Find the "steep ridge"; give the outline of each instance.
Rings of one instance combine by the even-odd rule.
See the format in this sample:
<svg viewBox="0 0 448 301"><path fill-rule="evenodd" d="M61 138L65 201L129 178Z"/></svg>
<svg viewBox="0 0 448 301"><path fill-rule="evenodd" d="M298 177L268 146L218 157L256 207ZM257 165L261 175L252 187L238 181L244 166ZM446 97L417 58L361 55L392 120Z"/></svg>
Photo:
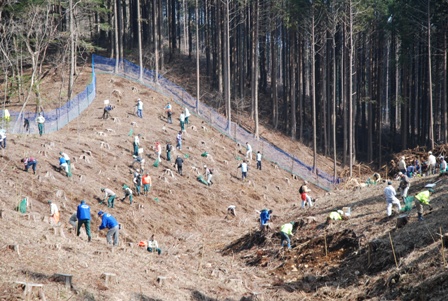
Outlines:
<svg viewBox="0 0 448 301"><path fill-rule="evenodd" d="M237 167L244 152L241 147L213 130L194 116L190 118L197 131L188 126L182 151L175 153L184 157L184 176L178 176L171 164L163 160L157 168L153 166L155 156L151 149L156 141L174 143L179 126L176 121L182 108L174 104L174 125L166 124L163 107L169 100L128 80L99 73L97 99L82 115L59 132L42 136L8 136L8 149L1 151L0 164L2 184L0 188L0 206L4 214L0 221L1 241L0 258L0 300L16 300L24 294L14 281L25 281L43 284L47 300L362 300L370 299L409 300L443 300L446 275L437 233L446 231L444 191L448 181L442 177L424 223L418 223L413 214L408 225L401 229L395 229L395 219L385 219L385 206L382 194L383 184L352 191L335 191L327 194L312 187L313 195L320 197L313 209L301 210L297 199L300 180L266 162L260 172L252 161L248 179L242 182ZM153 187L148 197L137 196L134 203L116 201L116 208L110 210L97 202L102 197L100 187L110 187L122 198L121 185L133 183L130 171L132 143L134 134L141 134L147 162L146 167L152 177ZM278 236L274 231L264 236L259 233L256 211L266 207L274 210L274 228L295 219L297 230L290 253L280 249ZM82 199L92 206L93 241L89 244L84 233L79 238L69 231L68 219ZM120 247L112 248L106 245L104 234L97 231L100 220L96 214L101 209L113 214L123 226ZM49 198L57 203L61 212L64 236L57 233L47 222ZM330 211L345 206L352 207L352 218L326 227L323 222ZM73 178L67 178L57 170L59 151L68 152L74 163ZM159 257L136 246L139 241L148 239L154 233L163 251ZM196 169L202 172L204 163L215 169L214 185L208 187L198 181ZM35 156L39 160L37 176L23 171L20 160L25 155ZM110 113L120 121L101 120L104 99L109 99L117 107ZM56 273L73 274L73 289L67 289L52 276ZM13 210L24 195L32 201L27 215L22 215ZM415 193L434 178L413 179L411 193ZM139 96L144 102L143 120L134 115L135 101ZM237 218L225 218L228 205L237 205ZM102 273L115 273L118 281L105 285ZM124 95L120 101L111 94L117 88ZM10 245L19 245L18 253L11 249ZM210 154L209 159L200 156L205 151ZM165 169L174 171L173 178ZM399 267L395 266L394 253Z"/></svg>

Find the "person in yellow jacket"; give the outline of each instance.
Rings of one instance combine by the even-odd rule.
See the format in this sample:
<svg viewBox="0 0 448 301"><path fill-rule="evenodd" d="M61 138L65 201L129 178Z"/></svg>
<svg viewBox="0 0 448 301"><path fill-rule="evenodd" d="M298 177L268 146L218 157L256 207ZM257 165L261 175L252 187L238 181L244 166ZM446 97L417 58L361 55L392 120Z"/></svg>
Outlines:
<svg viewBox="0 0 448 301"><path fill-rule="evenodd" d="M342 210L337 210L330 212L330 213L327 218L327 224L330 224L332 220L333 221L344 220L348 220L348 216L346 216Z"/></svg>
<svg viewBox="0 0 448 301"><path fill-rule="evenodd" d="M290 239L290 235L292 238L293 234L292 232L295 222L291 222L286 224L285 224L280 227L281 245L283 247L285 240L287 243L288 249L291 249Z"/></svg>
<svg viewBox="0 0 448 301"><path fill-rule="evenodd" d="M419 221L423 221L423 205L429 205L431 195L434 191L431 187L430 189L423 191L415 195L415 205L418 212L418 219Z"/></svg>

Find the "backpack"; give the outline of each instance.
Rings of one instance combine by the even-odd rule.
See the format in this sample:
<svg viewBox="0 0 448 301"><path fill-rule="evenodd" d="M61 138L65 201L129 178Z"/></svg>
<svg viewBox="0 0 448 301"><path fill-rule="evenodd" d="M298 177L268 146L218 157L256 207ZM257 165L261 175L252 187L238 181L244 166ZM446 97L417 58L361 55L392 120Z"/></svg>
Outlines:
<svg viewBox="0 0 448 301"><path fill-rule="evenodd" d="M111 111L113 109L111 105L109 105L105 107L106 112L107 111Z"/></svg>
<svg viewBox="0 0 448 301"><path fill-rule="evenodd" d="M299 193L302 194L305 192L303 186L303 184L299 189Z"/></svg>
<svg viewBox="0 0 448 301"><path fill-rule="evenodd" d="M172 145L171 144L167 144L166 149L168 150L166 151L171 151L172 149Z"/></svg>

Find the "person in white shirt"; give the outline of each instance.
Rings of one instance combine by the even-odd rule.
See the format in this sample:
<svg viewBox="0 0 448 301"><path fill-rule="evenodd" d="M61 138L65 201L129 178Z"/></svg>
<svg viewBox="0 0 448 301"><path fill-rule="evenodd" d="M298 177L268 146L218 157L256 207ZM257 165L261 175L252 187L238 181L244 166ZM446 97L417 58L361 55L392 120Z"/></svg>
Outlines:
<svg viewBox="0 0 448 301"><path fill-rule="evenodd" d="M403 155L398 163L398 167L399 171L403 173L403 174L406 173L407 169L407 167L405 162L405 158Z"/></svg>
<svg viewBox="0 0 448 301"><path fill-rule="evenodd" d="M149 240L148 239L147 246L147 251L150 252L157 252L159 256L161 254L161 250L158 245L157 241L155 239L153 234Z"/></svg>
<svg viewBox="0 0 448 301"><path fill-rule="evenodd" d="M246 160L242 160L244 161L236 168L241 168L242 174L242 180L244 180L247 176L248 168L248 164L247 166Z"/></svg>
<svg viewBox="0 0 448 301"><path fill-rule="evenodd" d="M0 148L6 148L6 130L2 129L0 129Z"/></svg>
<svg viewBox="0 0 448 301"><path fill-rule="evenodd" d="M138 135L134 137L133 148L133 154L134 156L138 156L138 151L140 143L139 140L140 134L138 134Z"/></svg>
<svg viewBox="0 0 448 301"><path fill-rule="evenodd" d="M157 159L160 163L161 159L162 147L160 142L157 141L155 144L155 150L157 157Z"/></svg>
<svg viewBox="0 0 448 301"><path fill-rule="evenodd" d="M185 114L182 112L179 117L180 123L180 127L182 132L185 132Z"/></svg>
<svg viewBox="0 0 448 301"><path fill-rule="evenodd" d="M39 115L36 119L36 121L38 125L39 134L41 137L44 131L44 128L45 118L42 113L39 113Z"/></svg>
<svg viewBox="0 0 448 301"><path fill-rule="evenodd" d="M428 167L429 175L433 175L435 172L436 163L436 159L434 155L433 155L431 151L428 152L428 157L427 161L428 163Z"/></svg>
<svg viewBox="0 0 448 301"><path fill-rule="evenodd" d="M262 168L262 162L261 164L262 154L259 152L261 151L257 151L256 157L257 163L257 169L261 170Z"/></svg>
<svg viewBox="0 0 448 301"><path fill-rule="evenodd" d="M185 123L185 124L189 124L189 118L191 115L187 107L184 107Z"/></svg>
<svg viewBox="0 0 448 301"><path fill-rule="evenodd" d="M246 155L246 160L247 158L251 160L252 160L252 149L251 145L247 142L246 143L246 150L247 148Z"/></svg>
<svg viewBox="0 0 448 301"><path fill-rule="evenodd" d="M207 182L209 186L213 184L212 180L213 176L213 171L205 165L204 164L205 173L205 177Z"/></svg>
<svg viewBox="0 0 448 301"><path fill-rule="evenodd" d="M137 101L137 106L136 104L137 110L137 116L141 118L142 118L143 104L143 103L140 98Z"/></svg>
<svg viewBox="0 0 448 301"><path fill-rule="evenodd" d="M53 225L57 225L59 222L60 216L59 211L57 205L50 200L49 199L48 203L50 206L50 224Z"/></svg>
<svg viewBox="0 0 448 301"><path fill-rule="evenodd" d="M401 210L401 206L400 201L396 196L396 192L393 186L391 181L388 181L388 185L384 190L384 194L386 199L387 207L387 216L390 217L392 213L392 206L393 204L397 205L399 210Z"/></svg>
<svg viewBox="0 0 448 301"><path fill-rule="evenodd" d="M445 160L443 156L441 156L440 159L441 160L440 167L440 171L441 173L445 173L446 171L447 166L447 162Z"/></svg>

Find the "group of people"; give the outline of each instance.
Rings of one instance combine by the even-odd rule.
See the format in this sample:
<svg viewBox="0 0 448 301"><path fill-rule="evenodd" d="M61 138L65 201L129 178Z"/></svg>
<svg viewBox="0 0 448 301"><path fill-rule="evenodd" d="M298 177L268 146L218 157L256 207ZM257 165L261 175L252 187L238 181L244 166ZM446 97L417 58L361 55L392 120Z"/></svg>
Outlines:
<svg viewBox="0 0 448 301"><path fill-rule="evenodd" d="M72 176L71 171L71 163L70 158L66 153L61 151L60 153L59 151L59 165L60 169L64 171L67 177L71 177ZM24 167L24 171L27 172L31 168L34 174L36 174L37 163L38 163L37 159L31 156L29 156L21 159L21 163L23 163Z"/></svg>
<svg viewBox="0 0 448 301"><path fill-rule="evenodd" d="M90 206L86 204L85 200L82 200L78 206L76 212L70 217L69 222L73 227L76 231L76 235L80 237L82 225L84 225L86 234L88 238L88 242L91 242L92 238L91 231L91 213ZM114 246L118 246L119 240L119 224L115 218L111 214L104 212L100 210L97 215L101 218L101 223L98 228L98 232L104 229L108 229L106 237L107 244L113 244Z"/></svg>
<svg viewBox="0 0 448 301"><path fill-rule="evenodd" d="M417 176L421 176L426 175L426 176L433 175L438 173L438 167L441 174L447 172L447 163L445 159L442 155L437 158L430 150L429 152L426 161L420 163L419 159L412 160L411 164L407 164L405 156L402 156L398 162L398 169L401 173L405 174L410 178Z"/></svg>
<svg viewBox="0 0 448 301"><path fill-rule="evenodd" d="M384 194L386 199L386 212L388 217L392 216L392 210L393 204L397 206L399 211L403 210L402 209L401 202L397 197L397 193L393 185L392 181L388 181L387 186L384 190ZM418 220L423 222L423 205L429 205L430 197L434 192L434 188L425 188L425 189L416 194L413 198L418 215ZM410 181L406 174L399 173L400 178L399 191L401 191L401 197L404 203L406 203L410 186Z"/></svg>

